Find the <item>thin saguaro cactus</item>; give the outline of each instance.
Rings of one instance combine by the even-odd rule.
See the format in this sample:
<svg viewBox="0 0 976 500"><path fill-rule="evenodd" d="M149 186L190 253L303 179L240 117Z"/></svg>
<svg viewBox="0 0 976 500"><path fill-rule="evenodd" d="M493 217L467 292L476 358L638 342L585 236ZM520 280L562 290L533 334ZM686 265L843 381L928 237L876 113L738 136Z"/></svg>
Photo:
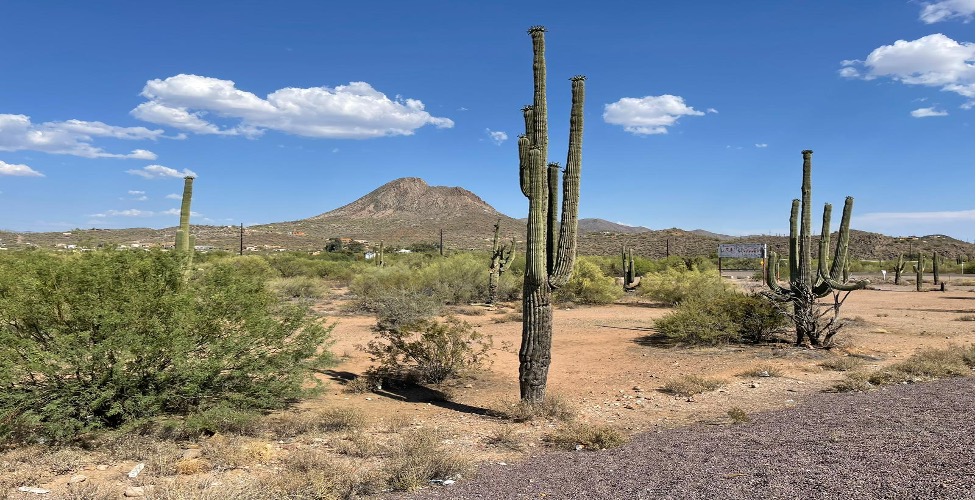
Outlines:
<svg viewBox="0 0 976 500"><path fill-rule="evenodd" d="M494 234L491 260L489 270L488 299L487 304L494 304L497 296L497 287L500 276L504 273L514 254L515 245L515 239L513 238L510 245L499 242L500 220L494 226Z"/></svg>
<svg viewBox="0 0 976 500"><path fill-rule="evenodd" d="M932 264L933 282L936 286L940 284L940 262L941 258L937 252L933 252L932 259Z"/></svg>
<svg viewBox="0 0 976 500"><path fill-rule="evenodd" d="M923 279L924 261L924 257L920 250L918 256L918 260L913 266L913 268L916 273L916 291L920 292L923 291L922 283Z"/></svg>
<svg viewBox="0 0 976 500"><path fill-rule="evenodd" d="M897 262L893 268L895 274L894 285L901 285L901 277L906 265L904 258L904 254L900 254Z"/></svg>
<svg viewBox="0 0 976 500"><path fill-rule="evenodd" d="M519 352L519 380L521 401L536 405L544 400L551 357L552 327L552 292L567 282L573 268L576 255L585 83L585 76L576 76L571 79L572 99L567 160L563 171L561 214L559 203L559 163L546 163L548 151L548 131L546 93L545 27L535 26L528 30L533 46L533 104L522 108L526 131L518 140L520 181L521 191L529 200L526 248L526 265L523 289L523 309L522 340Z"/></svg>
<svg viewBox="0 0 976 500"><path fill-rule="evenodd" d="M184 179L184 185L180 216L180 225L176 232L175 250L185 255L188 267L192 261L193 253L195 245L195 238L190 232L190 218L191 212L190 208L192 195L193 176L186 176Z"/></svg>
<svg viewBox="0 0 976 500"><path fill-rule="evenodd" d="M814 346L829 346L839 327L837 321L840 307L850 291L864 288L868 282L845 283L842 276L847 260L851 211L853 206L853 197L846 198L832 263L828 272L828 251L830 243L830 221L832 206L828 203L824 207L822 228L818 255L820 260L815 268L812 263L811 218L811 166L812 150L803 150L803 178L801 188L801 199L793 199L790 220L789 257L789 288L780 287L770 266L766 269L766 282L772 292L766 294L777 301L792 303L791 318L795 326L797 346L808 342ZM816 300L825 296L834 293L833 316L824 323L820 320L828 311L818 311ZM776 252L771 252L770 262L777 262L778 258ZM846 292L842 298L838 292Z"/></svg>

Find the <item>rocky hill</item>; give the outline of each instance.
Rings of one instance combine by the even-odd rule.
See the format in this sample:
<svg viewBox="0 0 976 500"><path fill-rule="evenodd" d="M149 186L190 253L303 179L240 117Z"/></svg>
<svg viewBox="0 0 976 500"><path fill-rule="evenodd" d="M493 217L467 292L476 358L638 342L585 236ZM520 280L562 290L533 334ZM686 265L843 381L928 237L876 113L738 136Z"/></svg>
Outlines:
<svg viewBox="0 0 976 500"><path fill-rule="evenodd" d="M348 238L374 245L382 241L388 247L438 243L443 230L445 248L449 250L486 249L490 247L494 224L499 221L503 238L525 239L525 222L502 214L472 192L459 187L430 186L420 178L402 178L387 183L349 204L305 219L247 227L244 231L244 246L258 250L283 249L305 251L322 250L330 238ZM719 243L765 243L782 255L787 251L787 237L765 235L733 237L701 230L687 231L676 228L657 230L622 225L600 219L580 219L579 253L593 255L617 255L622 245L633 248L636 255L651 258L661 258L670 255L692 256L716 254ZM111 230L76 230L64 233L22 233L0 232L0 245L8 248L37 247L94 247L100 245L153 246L171 246L175 239L175 228L156 229L135 228ZM973 245L941 235L899 238L851 230L850 254L856 258L889 260L921 250L929 255L934 251L950 259L973 255ZM232 251L240 249L240 228L233 226L194 226L197 244Z"/></svg>

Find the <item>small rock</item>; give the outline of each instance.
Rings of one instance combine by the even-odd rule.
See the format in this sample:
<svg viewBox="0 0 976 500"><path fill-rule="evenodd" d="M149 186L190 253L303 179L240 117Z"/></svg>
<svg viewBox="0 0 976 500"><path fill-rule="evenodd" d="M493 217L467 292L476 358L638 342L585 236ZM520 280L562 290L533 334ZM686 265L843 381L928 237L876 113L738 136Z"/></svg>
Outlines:
<svg viewBox="0 0 976 500"><path fill-rule="evenodd" d="M139 463L128 473L128 477L130 478L134 478L138 476L141 471L145 468L145 463Z"/></svg>
<svg viewBox="0 0 976 500"><path fill-rule="evenodd" d="M456 483L454 482L456 481L449 479L445 479L442 484L446 486L448 486Z"/></svg>
<svg viewBox="0 0 976 500"><path fill-rule="evenodd" d="M68 483L73 484L80 483L85 481L89 478L86 476L81 474L77 474L70 477Z"/></svg>
<svg viewBox="0 0 976 500"><path fill-rule="evenodd" d="M471 384L466 384L465 383L464 388L473 388L473 385Z"/></svg>
<svg viewBox="0 0 976 500"><path fill-rule="evenodd" d="M585 448L584 445L580 444L578 444L575 446L575 450L577 451L581 451Z"/></svg>
<svg viewBox="0 0 976 500"><path fill-rule="evenodd" d="M759 378L760 377L770 377L769 371L763 370L758 373Z"/></svg>
<svg viewBox="0 0 976 500"><path fill-rule="evenodd" d="M189 460L198 458L202 455L202 451L197 448L191 448L185 450L182 455L182 460Z"/></svg>
<svg viewBox="0 0 976 500"><path fill-rule="evenodd" d="M496 464L503 466L507 466L507 463L503 462L499 462Z"/></svg>
<svg viewBox="0 0 976 500"><path fill-rule="evenodd" d="M758 388L759 386L759 384L755 382L752 382L749 387L752 388Z"/></svg>
<svg viewBox="0 0 976 500"><path fill-rule="evenodd" d="M130 486L125 489L123 496L126 497L141 497L145 496L145 488L140 486Z"/></svg>
<svg viewBox="0 0 976 500"><path fill-rule="evenodd" d="M366 401L370 401L373 399L370 397L366 397L365 399Z"/></svg>
<svg viewBox="0 0 976 500"><path fill-rule="evenodd" d="M103 471L107 470L109 467L110 466L103 464L102 464L95 466L96 470Z"/></svg>

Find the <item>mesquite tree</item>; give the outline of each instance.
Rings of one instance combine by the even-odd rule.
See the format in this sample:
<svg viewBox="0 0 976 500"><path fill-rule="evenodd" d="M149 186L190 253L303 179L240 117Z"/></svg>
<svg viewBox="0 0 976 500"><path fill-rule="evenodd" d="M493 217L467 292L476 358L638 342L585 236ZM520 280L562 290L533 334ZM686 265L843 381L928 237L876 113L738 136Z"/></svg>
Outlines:
<svg viewBox="0 0 976 500"><path fill-rule="evenodd" d="M512 239L511 245L499 242L500 220L494 226L494 234L491 261L489 269L488 300L487 304L494 304L496 299L498 282L500 276L504 273L514 254L515 244L515 238Z"/></svg>
<svg viewBox="0 0 976 500"><path fill-rule="evenodd" d="M811 150L803 150L803 176L800 199L793 199L790 220L789 254L790 288L779 287L769 265L766 271L766 281L772 292L766 295L781 303L792 303L792 310L787 313L795 325L797 346L808 341L811 345L829 347L832 339L839 328L838 318L841 305L851 291L865 287L868 282L845 283L842 277L847 258L850 219L853 203L853 197L846 198L838 235L838 240L829 273L827 269L830 229L831 204L825 204L819 251L819 262L815 269L812 263L811 218ZM832 308L819 308L816 300L833 293L834 301ZM771 251L770 262L778 262L778 255ZM831 311L834 315L824 320L824 316ZM846 292L842 297L840 292Z"/></svg>
<svg viewBox="0 0 976 500"><path fill-rule="evenodd" d="M559 215L559 164L547 162L548 130L546 100L545 27L535 26L528 30L533 42L533 104L522 108L526 131L518 140L521 191L529 200L527 232L525 277L523 287L523 312L522 339L519 355L519 379L521 401L534 404L544 401L551 355L552 325L552 292L566 283L572 271L576 255L579 189L583 124L584 76L572 77L572 99L568 154L562 181L562 207Z"/></svg>

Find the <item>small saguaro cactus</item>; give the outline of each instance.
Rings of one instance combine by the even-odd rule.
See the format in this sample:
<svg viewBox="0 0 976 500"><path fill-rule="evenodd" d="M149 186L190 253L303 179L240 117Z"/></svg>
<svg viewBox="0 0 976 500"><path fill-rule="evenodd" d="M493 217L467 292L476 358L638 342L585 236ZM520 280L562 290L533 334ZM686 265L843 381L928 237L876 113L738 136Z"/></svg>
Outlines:
<svg viewBox="0 0 976 500"><path fill-rule="evenodd" d="M499 242L500 220L494 226L494 234L491 259L489 270L488 299L487 304L494 304L497 296L498 281L500 277L505 271L514 254L515 245L515 240L513 237L510 245Z"/></svg>
<svg viewBox="0 0 976 500"><path fill-rule="evenodd" d="M522 403L542 404L546 393L548 371L551 359L552 327L552 292L566 284L574 267L577 240L579 189L581 162L585 76L571 78L572 97L567 165L563 171L561 214L559 207L559 164L547 163L548 145L548 121L546 97L545 27L535 26L528 30L533 43L533 104L522 108L526 131L518 140L520 186L529 203L527 228L525 277L523 287L523 309L522 340L519 352L519 384Z"/></svg>
<svg viewBox="0 0 976 500"><path fill-rule="evenodd" d="M933 282L936 286L940 284L940 262L941 258L937 252L933 252L932 259L932 264Z"/></svg>
<svg viewBox="0 0 976 500"><path fill-rule="evenodd" d="M867 282L848 283L843 281L842 274L847 261L850 221L853 202L852 196L846 198L833 259L828 273L828 251L830 243L830 220L832 207L829 203L824 205L823 220L818 257L818 265L815 269L812 262L811 219L811 150L803 150L803 178L801 188L801 199L793 199L790 220L789 255L789 288L780 287L769 265L766 270L766 282L772 292L766 295L779 302L788 302L792 304L792 310L789 315L795 326L797 346L808 341L811 345L828 347L840 326L837 322L840 308L847 294L841 299L839 292L848 292L866 287ZM833 317L822 324L820 320L829 310L819 311L816 300L834 292ZM770 262L778 262L778 257L775 252L770 252Z"/></svg>
<svg viewBox="0 0 976 500"><path fill-rule="evenodd" d="M632 249L627 249L622 246L621 251L623 278L623 288L625 292L629 292L635 290L639 285L641 278L636 275Z"/></svg>
<svg viewBox="0 0 976 500"><path fill-rule="evenodd" d="M187 260L187 266L192 262L193 251L195 246L195 237L190 232L190 216L191 212L190 208L192 195L193 176L186 176L184 179L184 185L180 216L180 225L176 232L175 250L184 254Z"/></svg>
<svg viewBox="0 0 976 500"><path fill-rule="evenodd" d="M906 264L904 258L904 254L900 254L897 262L894 266L893 270L895 274L894 285L901 285L901 277L902 273L905 269Z"/></svg>
<svg viewBox="0 0 976 500"><path fill-rule="evenodd" d="M916 273L916 291L921 292L923 289L922 284L923 278L924 262L924 258L921 252L919 251L917 263L913 265L913 269Z"/></svg>

